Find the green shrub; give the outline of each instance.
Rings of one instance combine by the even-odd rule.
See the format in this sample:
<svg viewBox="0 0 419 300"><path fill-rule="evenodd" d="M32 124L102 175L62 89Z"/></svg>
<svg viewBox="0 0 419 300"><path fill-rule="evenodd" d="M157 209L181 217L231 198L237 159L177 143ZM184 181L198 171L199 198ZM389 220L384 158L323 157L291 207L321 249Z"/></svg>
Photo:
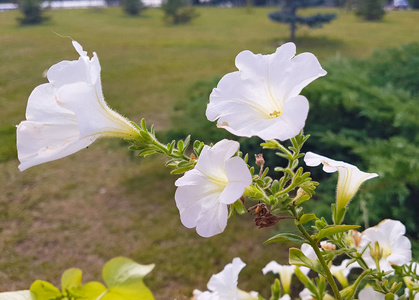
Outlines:
<svg viewBox="0 0 419 300"><path fill-rule="evenodd" d="M143 7L141 0L124 0L123 3L123 8L125 13L132 16L139 15Z"/></svg>
<svg viewBox="0 0 419 300"><path fill-rule="evenodd" d="M314 152L357 165L361 170L378 173L380 177L365 184L357 198L352 204L347 216L358 223L364 219L362 213L367 212L371 224L375 224L385 218L402 219L410 233L416 236L419 225L416 221L418 215L419 173L419 100L417 93L418 68L419 44L412 44L398 49L390 49L377 52L370 59L354 61L346 60L335 60L324 67L329 72L326 77L313 83L303 92L310 101L311 107L305 130L313 136L307 143L307 148ZM318 196L332 203L334 197L333 193L325 194L320 186ZM315 178L328 176L317 169ZM331 181L336 182L335 177ZM316 204L322 205L322 201Z"/></svg>
<svg viewBox="0 0 419 300"><path fill-rule="evenodd" d="M31 24L39 24L46 20L47 18L43 15L43 11L41 5L42 1L40 0L20 0L19 3L19 8L21 12L24 16L17 19L22 24L28 25Z"/></svg>
<svg viewBox="0 0 419 300"><path fill-rule="evenodd" d="M196 18L198 15L195 10L192 6L188 6L185 0L167 0L162 4L162 8L165 14L165 22L172 24L183 24L188 23L192 21L192 19Z"/></svg>
<svg viewBox="0 0 419 300"><path fill-rule="evenodd" d="M357 0L356 5L356 12L355 10L356 15L357 15L361 17L365 20L371 21L376 20L381 20L383 17L385 13L383 7L383 0Z"/></svg>

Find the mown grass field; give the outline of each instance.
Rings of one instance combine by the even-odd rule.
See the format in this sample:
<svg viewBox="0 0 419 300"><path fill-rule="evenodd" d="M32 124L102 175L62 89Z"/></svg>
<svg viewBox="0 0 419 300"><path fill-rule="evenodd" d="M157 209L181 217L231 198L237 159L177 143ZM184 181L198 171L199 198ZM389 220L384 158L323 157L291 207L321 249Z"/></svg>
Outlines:
<svg viewBox="0 0 419 300"><path fill-rule="evenodd" d="M237 255L249 264L240 275L239 288L267 292L269 284L259 271L273 258L282 263L287 263L287 250L276 245L263 246L262 242L275 230L259 230L253 225L251 216L230 220L226 232L210 239L200 238L195 232L182 227L173 198L175 176L170 176L159 157L142 159L129 155L125 142L116 140L98 141L87 149L61 160L32 168L22 173L17 170L14 126L23 120L27 98L34 87L46 81L41 75L51 65L64 59L77 59L77 54L71 46L70 39L60 36L69 36L81 43L88 52L97 51L101 64L104 93L109 105L137 123L144 116L149 124L154 123L159 131L177 125L170 122L169 115L174 104L185 97L186 91L196 80L207 80L234 70L234 58L241 50L248 49L256 53L272 53L276 47L288 39L288 27L270 21L266 15L275 8L255 8L250 15L245 9L199 8L200 17L188 25L170 26L164 25L162 11L148 8L141 17L125 17L119 8L99 10L61 10L48 12L52 20L40 26L20 27L15 20L19 12L0 12L0 270L0 291L26 289L37 278L58 284L61 272L70 267L81 267L84 271L85 280L99 279L102 266L110 258L121 255L129 257L142 264L156 263L156 268L146 280L158 299L180 299L184 296L189 296L194 288L204 289L210 275L219 271ZM296 44L299 52L309 51L318 56L321 62L335 55L367 57L376 49L396 46L419 40L419 11L389 12L382 22L367 23L356 19L350 12L337 11L338 19L319 30L299 29Z"/></svg>

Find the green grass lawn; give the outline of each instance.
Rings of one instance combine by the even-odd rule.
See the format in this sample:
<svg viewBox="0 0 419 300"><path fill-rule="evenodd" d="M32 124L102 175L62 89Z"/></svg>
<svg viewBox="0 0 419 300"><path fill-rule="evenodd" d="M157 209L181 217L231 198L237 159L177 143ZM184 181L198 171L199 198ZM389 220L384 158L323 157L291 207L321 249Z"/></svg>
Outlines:
<svg viewBox="0 0 419 300"><path fill-rule="evenodd" d="M175 177L168 175L160 158L142 159L130 156L125 143L117 140L98 141L89 148L62 160L35 167L21 173L17 168L14 126L23 120L27 99L34 87L46 81L41 75L50 65L65 59L72 60L78 57L66 35L81 43L88 52L97 51L101 64L104 93L109 105L136 122L145 117L149 124L155 123L158 131L171 127L169 116L174 103L184 98L187 90L196 80L207 80L234 70L234 58L241 50L248 49L256 53L271 53L288 38L288 27L270 21L266 16L273 8L255 8L250 15L243 8L198 8L200 16L189 25L165 26L161 10L148 8L141 17L126 17L119 8L100 10L60 10L47 12L51 19L47 24L30 27L19 27L16 21L19 12L0 12L0 291L28 288L35 279L43 279L58 284L61 272L68 267L82 267L86 280L99 279L102 266L110 258L121 255L130 257L142 264L156 263L156 267L147 281L158 299L181 299L182 295L188 296L194 288L204 289L211 274L220 271L233 257L240 256L248 265L241 274L239 287L267 292L268 284L259 269L274 258L281 263L287 263L287 249L262 243L273 231L255 229L250 216L230 220L226 232L210 239L200 238L195 232L182 227L173 198ZM381 22L362 22L346 11L336 11L339 18L321 29L313 30L302 28L297 32L297 51L312 51L322 62L335 55L367 57L376 49L392 47L419 40L419 11L390 11Z"/></svg>

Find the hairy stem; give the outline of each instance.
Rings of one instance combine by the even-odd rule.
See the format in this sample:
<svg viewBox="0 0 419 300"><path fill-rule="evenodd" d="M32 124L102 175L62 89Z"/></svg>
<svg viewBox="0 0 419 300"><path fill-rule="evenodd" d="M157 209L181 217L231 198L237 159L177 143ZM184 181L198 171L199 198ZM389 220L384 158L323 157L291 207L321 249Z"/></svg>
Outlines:
<svg viewBox="0 0 419 300"><path fill-rule="evenodd" d="M326 279L331 287L336 299L341 300L342 300L339 290L327 264L320 251L317 245L317 243L310 235L306 230L303 225L300 224L296 226L309 242L313 249L326 275ZM296 211L294 207L291 207L292 214L299 219Z"/></svg>

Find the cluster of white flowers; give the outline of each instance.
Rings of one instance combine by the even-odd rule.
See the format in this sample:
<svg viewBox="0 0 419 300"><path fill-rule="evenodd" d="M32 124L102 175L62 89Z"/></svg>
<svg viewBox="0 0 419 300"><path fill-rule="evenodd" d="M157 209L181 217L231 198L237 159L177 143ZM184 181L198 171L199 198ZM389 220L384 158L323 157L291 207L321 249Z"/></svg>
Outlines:
<svg viewBox="0 0 419 300"><path fill-rule="evenodd" d="M230 73L224 76L210 95L210 101L207 107L206 116L211 121L217 120L217 126L225 129L236 135L245 137L258 136L264 140L273 139L286 140L295 136L303 129L307 117L309 106L307 99L299 94L306 85L326 73L321 67L316 57L310 53L305 53L295 56L296 50L294 43L287 43L278 48L274 54L268 55L254 54L249 51L243 51L236 56L236 65L238 71ZM244 193L244 188L252 183L252 179L244 161L239 162L239 158L230 158L238 149L238 145L234 146L235 152L227 151L237 143L225 140L214 145L211 149L207 148L205 153L201 154L195 169L187 172L175 183L179 187L175 197L177 205L180 211L182 223L188 227L197 227L197 231L201 236L208 237L222 232L226 226L227 220L227 209L226 205L234 202ZM217 150L226 147L223 151ZM234 159L235 163L230 162Z"/></svg>
<svg viewBox="0 0 419 300"><path fill-rule="evenodd" d="M100 137L118 137L133 140L141 135L140 130L127 119L109 108L103 98L100 77L100 65L96 53L91 60L76 41L72 44L81 57L75 61L63 61L52 66L47 73L49 82L36 87L29 98L26 113L26 120L21 122L17 128L17 145L20 170L67 156L88 146ZM271 55L254 54L249 51L242 51L236 58L237 71L225 75L211 94L206 114L209 121L217 121L217 126L237 135L246 137L257 136L265 140L276 139L283 141L295 137L304 127L309 108L308 100L300 94L301 90L314 80L326 74L313 54L307 53L296 55L295 44L287 43L280 47ZM227 227L228 207L240 198L253 180L246 162L238 156L239 142L224 139L211 147L204 146L193 169L188 171L176 181L175 201L180 213L181 222L188 228L196 228L197 233L204 237L210 237L220 233ZM405 227L400 221L385 220L379 224L360 233L353 232L353 246L364 253L362 257L369 268L389 272L393 271L392 266L411 263L411 243L405 235ZM330 173L338 171L336 214L344 214L347 206L363 182L379 175L360 171L356 166L308 152L303 159L308 166L323 164L323 171ZM245 265L240 258L235 258L223 271L212 276L205 292L194 290L194 300L219 300L258 299L257 293L248 293L237 289L238 275ZM264 274L271 272L279 274L284 293L283 300L289 299L291 279L296 266L284 266L272 261L262 270ZM345 259L339 266L331 265L330 270L343 287L348 287L347 277L352 268L360 266ZM359 299L384 299L384 294L376 293L370 286L359 292ZM316 259L315 251L309 244L303 244L301 250L307 258ZM324 241L320 244L322 251L334 250L334 245ZM300 293L300 299L312 299L311 293L305 290ZM299 267L303 274L308 274L309 268ZM342 220L338 217L334 224L339 224Z"/></svg>

